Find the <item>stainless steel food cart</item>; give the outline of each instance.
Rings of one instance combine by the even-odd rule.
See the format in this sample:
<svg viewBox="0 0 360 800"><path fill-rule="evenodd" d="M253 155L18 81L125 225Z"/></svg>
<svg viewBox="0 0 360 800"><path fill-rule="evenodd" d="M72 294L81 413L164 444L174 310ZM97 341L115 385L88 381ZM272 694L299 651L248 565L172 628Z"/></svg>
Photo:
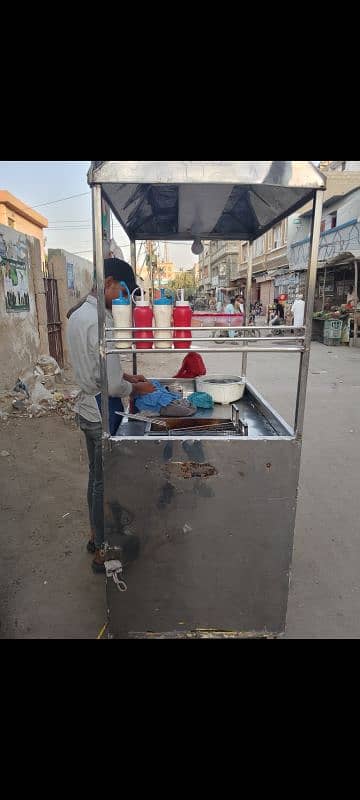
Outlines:
<svg viewBox="0 0 360 800"><path fill-rule="evenodd" d="M311 162L173 161L92 161L89 177L93 201L94 246L99 298L99 322L103 407L103 438L108 602L111 637L120 638L276 637L285 630L291 568L312 327L312 320L325 179ZM133 264L136 268L136 246L139 241L243 240L250 242L246 303L246 323L240 341L214 345L212 329L194 330L192 348L204 355L210 352L237 354L239 365L237 373L247 382L244 398L229 409L217 406L213 412L199 412L192 421L165 432L152 424L128 419L115 437L109 436L107 368L107 354L116 352L115 331L106 327L104 291L102 204L106 202L130 239ZM312 243L307 280L306 326L295 333L283 325L283 337L268 336L270 329L259 327L255 342L249 324L253 263L253 243L279 222L309 202L313 201ZM294 425L289 426L247 380L247 361L260 353L301 354ZM149 359L148 373L156 377L156 355L166 356L166 351L153 349L140 354ZM195 388L195 382L181 383L185 397ZM128 344L136 368L136 340ZM163 384L173 386L170 376Z"/></svg>

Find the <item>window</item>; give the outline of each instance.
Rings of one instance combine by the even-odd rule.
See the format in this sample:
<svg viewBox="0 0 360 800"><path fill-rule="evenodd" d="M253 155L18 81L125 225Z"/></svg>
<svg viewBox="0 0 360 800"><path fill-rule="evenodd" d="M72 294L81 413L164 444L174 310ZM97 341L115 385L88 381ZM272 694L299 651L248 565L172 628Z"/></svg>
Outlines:
<svg viewBox="0 0 360 800"><path fill-rule="evenodd" d="M321 233L324 233L329 230L333 229L337 227L337 212L332 212L334 213L329 214L324 218L323 219L321 225Z"/></svg>
<svg viewBox="0 0 360 800"><path fill-rule="evenodd" d="M13 229L15 228L15 220L11 218L8 218L8 226Z"/></svg>
<svg viewBox="0 0 360 800"><path fill-rule="evenodd" d="M281 247L282 245L282 225L280 224L274 228L273 233L273 249L277 249Z"/></svg>
<svg viewBox="0 0 360 800"><path fill-rule="evenodd" d="M242 263L246 263L246 262L248 259L248 244L246 243L242 245L241 262Z"/></svg>
<svg viewBox="0 0 360 800"><path fill-rule="evenodd" d="M256 240L254 247L254 253L255 257L259 257L264 254L265 248L265 240L266 238L267 237L263 236Z"/></svg>

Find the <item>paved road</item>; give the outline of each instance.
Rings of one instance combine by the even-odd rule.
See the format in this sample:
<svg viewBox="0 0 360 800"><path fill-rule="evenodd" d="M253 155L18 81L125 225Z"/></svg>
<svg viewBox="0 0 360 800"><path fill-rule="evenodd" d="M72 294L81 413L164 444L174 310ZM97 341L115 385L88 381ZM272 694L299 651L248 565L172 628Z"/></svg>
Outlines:
<svg viewBox="0 0 360 800"><path fill-rule="evenodd" d="M85 504L86 460L83 444L78 433L56 417L42 420L20 420L14 424L0 425L1 449L10 453L10 457L0 457L2 552L0 567L1 638L95 638L107 617L103 580L91 575L89 559L84 553L87 525ZM312 348L311 371L305 433L291 595L289 608L287 638L360 638L360 351L343 348L330 350L316 343ZM253 354L249 360L249 378L282 415L291 421L295 398L297 356ZM213 372L238 372L235 353L229 356L209 356L208 363ZM163 356L156 359L158 374L169 374ZM178 356L170 371L172 375L179 361Z"/></svg>
<svg viewBox="0 0 360 800"><path fill-rule="evenodd" d="M360 349L338 348L329 349L319 344L313 344L300 485L291 593L288 617L287 638L360 638ZM249 380L291 424L294 418L298 363L298 355L280 354L254 354L249 357ZM207 361L212 371L238 374L236 355L208 355Z"/></svg>
<svg viewBox="0 0 360 800"><path fill-rule="evenodd" d="M360 638L360 350L341 348L329 349L315 343L312 349L311 368L305 430L296 531L292 586L289 608L287 638ZM269 361L262 356L251 358L249 376L286 418L293 412L294 402L291 381L297 366L289 357L279 355Z"/></svg>

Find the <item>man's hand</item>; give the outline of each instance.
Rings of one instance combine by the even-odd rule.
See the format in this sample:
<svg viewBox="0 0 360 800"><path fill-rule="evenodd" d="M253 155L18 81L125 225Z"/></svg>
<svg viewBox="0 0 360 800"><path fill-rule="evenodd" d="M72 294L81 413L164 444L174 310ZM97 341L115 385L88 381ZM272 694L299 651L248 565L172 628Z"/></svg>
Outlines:
<svg viewBox="0 0 360 800"><path fill-rule="evenodd" d="M157 389L153 384L149 382L144 380L133 385L133 396L136 397L154 393Z"/></svg>
<svg viewBox="0 0 360 800"><path fill-rule="evenodd" d="M124 374L124 379L128 382L132 384L135 384L142 383L146 382L146 378L142 375L135 375L137 376Z"/></svg>

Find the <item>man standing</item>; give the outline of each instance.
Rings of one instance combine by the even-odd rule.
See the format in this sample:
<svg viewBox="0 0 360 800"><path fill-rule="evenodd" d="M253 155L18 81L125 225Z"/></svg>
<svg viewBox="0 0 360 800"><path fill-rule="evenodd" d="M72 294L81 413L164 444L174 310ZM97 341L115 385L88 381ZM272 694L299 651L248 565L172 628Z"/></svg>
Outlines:
<svg viewBox="0 0 360 800"><path fill-rule="evenodd" d="M355 290L353 286L351 286L347 295L347 305L352 307L350 308L355 309L356 309L359 302L359 299Z"/></svg>
<svg viewBox="0 0 360 800"><path fill-rule="evenodd" d="M305 314L305 304L304 299L302 293L296 298L291 310L293 315L294 320L293 324L295 329L299 329L304 326Z"/></svg>
<svg viewBox="0 0 360 800"><path fill-rule="evenodd" d="M225 314L231 316L235 315L235 299L231 297L230 297L225 309ZM229 331L229 337L231 340L235 339L236 332L234 329ZM228 321L228 324L231 325L231 321Z"/></svg>
<svg viewBox="0 0 360 800"><path fill-rule="evenodd" d="M92 535L88 545L88 552L94 554L93 571L99 573L105 573L103 549L104 541L104 497L102 443L101 391L97 293L95 289L86 300L70 317L68 332L70 356L76 380L81 390L76 407L78 425L85 435L89 459L89 471L88 502ZM122 410L121 399L151 393L155 388L141 376L131 376L123 374L120 355L108 355L107 363L110 404L110 433L114 436L121 420L116 414L116 410ZM133 272L130 266L119 259L110 258L105 261L105 300L107 312L107 327L114 327L114 322L111 312L113 301L122 294L121 282L125 281L130 291L134 291L136 284Z"/></svg>
<svg viewBox="0 0 360 800"><path fill-rule="evenodd" d="M244 300L242 296L241 295L237 295L235 299L235 305L234 303L235 308L235 312L238 314L244 315L245 313L245 309Z"/></svg>

